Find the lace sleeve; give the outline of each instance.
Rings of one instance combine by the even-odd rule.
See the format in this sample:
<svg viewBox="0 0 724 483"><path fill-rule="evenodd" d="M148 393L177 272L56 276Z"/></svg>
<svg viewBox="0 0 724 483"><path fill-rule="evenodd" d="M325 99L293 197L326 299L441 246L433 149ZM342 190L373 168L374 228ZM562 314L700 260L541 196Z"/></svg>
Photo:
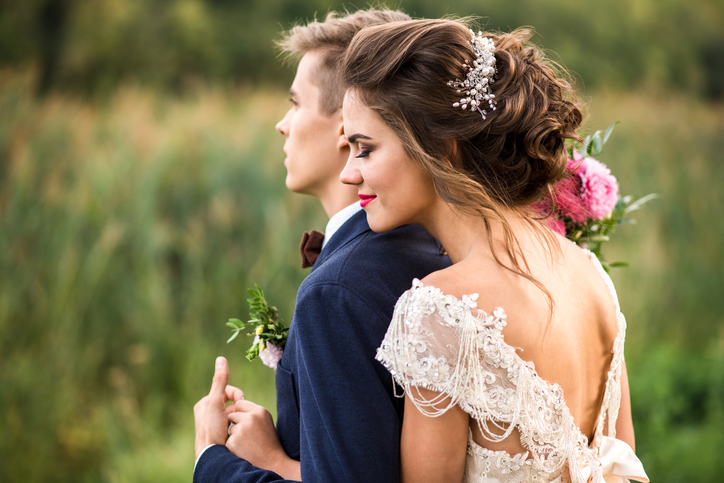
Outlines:
<svg viewBox="0 0 724 483"><path fill-rule="evenodd" d="M403 294L396 306L391 324L377 354L377 359L382 362L420 411L434 417L442 414L454 405L458 405L477 420L513 421L518 412L515 383L511 378L518 376L518 369L506 363L514 357L514 349L503 343L501 331L505 324L505 313L498 307L491 316L476 309L476 295L463 296L461 300L415 280L412 288ZM417 390L418 386L441 393L435 398L427 400ZM446 397L451 398L443 404Z"/></svg>

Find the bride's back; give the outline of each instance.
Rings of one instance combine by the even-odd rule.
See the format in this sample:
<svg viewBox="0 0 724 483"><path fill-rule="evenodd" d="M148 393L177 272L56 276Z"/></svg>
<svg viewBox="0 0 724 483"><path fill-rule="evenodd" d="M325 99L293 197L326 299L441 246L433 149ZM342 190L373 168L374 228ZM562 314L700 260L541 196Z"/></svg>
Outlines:
<svg viewBox="0 0 724 483"><path fill-rule="evenodd" d="M528 231L517 233L532 276L546 288L551 299L538 287L526 279L504 268L490 255L475 256L429 276L423 281L459 298L466 294L479 293L478 308L490 314L497 307L502 307L507 315L507 324L502 331L505 343L515 348L520 359L534 363L538 375L546 381L560 385L564 393L566 403L580 431L591 439L600 410L606 380L612 357L613 344L617 334L617 320L614 302L603 278L584 251L560 236L555 239L556 246L550 247ZM482 446L515 454L523 449L515 433L503 443L493 443L483 438L476 424L471 424L476 442Z"/></svg>

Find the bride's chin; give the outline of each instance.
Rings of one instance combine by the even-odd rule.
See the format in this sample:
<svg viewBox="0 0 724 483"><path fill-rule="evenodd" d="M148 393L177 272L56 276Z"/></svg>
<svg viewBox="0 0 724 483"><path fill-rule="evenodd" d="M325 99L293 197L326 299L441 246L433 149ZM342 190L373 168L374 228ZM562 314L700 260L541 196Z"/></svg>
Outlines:
<svg viewBox="0 0 724 483"><path fill-rule="evenodd" d="M389 231L395 228L400 225L392 225L383 221L384 220L375 219L375 217L370 217L368 213L368 223L371 230L377 233L381 233Z"/></svg>

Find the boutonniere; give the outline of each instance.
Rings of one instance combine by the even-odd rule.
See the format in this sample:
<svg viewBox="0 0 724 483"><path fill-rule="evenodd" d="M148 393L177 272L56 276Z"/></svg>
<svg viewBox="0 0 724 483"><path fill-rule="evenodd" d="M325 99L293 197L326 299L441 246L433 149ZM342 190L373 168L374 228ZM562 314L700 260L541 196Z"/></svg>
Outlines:
<svg viewBox="0 0 724 483"><path fill-rule="evenodd" d="M277 308L269 305L261 288L255 283L255 289L247 289L252 298L247 299L250 309L250 319L245 322L235 318L230 318L226 324L231 328L233 333L226 343L228 343L235 339L241 332L247 331L248 336L254 335L254 341L246 353L246 358L252 362L258 355L264 364L276 371L277 363L282 357L289 329L279 318Z"/></svg>

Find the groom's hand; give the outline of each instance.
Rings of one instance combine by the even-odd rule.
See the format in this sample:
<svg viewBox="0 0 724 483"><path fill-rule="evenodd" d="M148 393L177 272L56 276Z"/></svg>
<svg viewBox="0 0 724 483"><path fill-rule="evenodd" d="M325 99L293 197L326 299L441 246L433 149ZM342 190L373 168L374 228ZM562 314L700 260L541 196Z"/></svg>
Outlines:
<svg viewBox="0 0 724 483"><path fill-rule="evenodd" d="M209 394L200 400L194 407L195 429L196 433L195 444L195 452L197 460L199 455L207 446L215 444L225 444L227 437L228 420L227 415L231 408L227 411L225 404L228 400L236 401L243 400L244 396L240 389L227 385L229 376L228 364L225 358L217 357L215 371L211 388Z"/></svg>
<svg viewBox="0 0 724 483"><path fill-rule="evenodd" d="M287 479L301 481L300 467L299 462L288 457L280 443L276 432L271 414L265 408L250 401L242 400L229 407L234 407L234 411L229 414L228 420L236 424L230 429L230 435L226 443L227 448L235 455L247 460L254 466L273 471Z"/></svg>

